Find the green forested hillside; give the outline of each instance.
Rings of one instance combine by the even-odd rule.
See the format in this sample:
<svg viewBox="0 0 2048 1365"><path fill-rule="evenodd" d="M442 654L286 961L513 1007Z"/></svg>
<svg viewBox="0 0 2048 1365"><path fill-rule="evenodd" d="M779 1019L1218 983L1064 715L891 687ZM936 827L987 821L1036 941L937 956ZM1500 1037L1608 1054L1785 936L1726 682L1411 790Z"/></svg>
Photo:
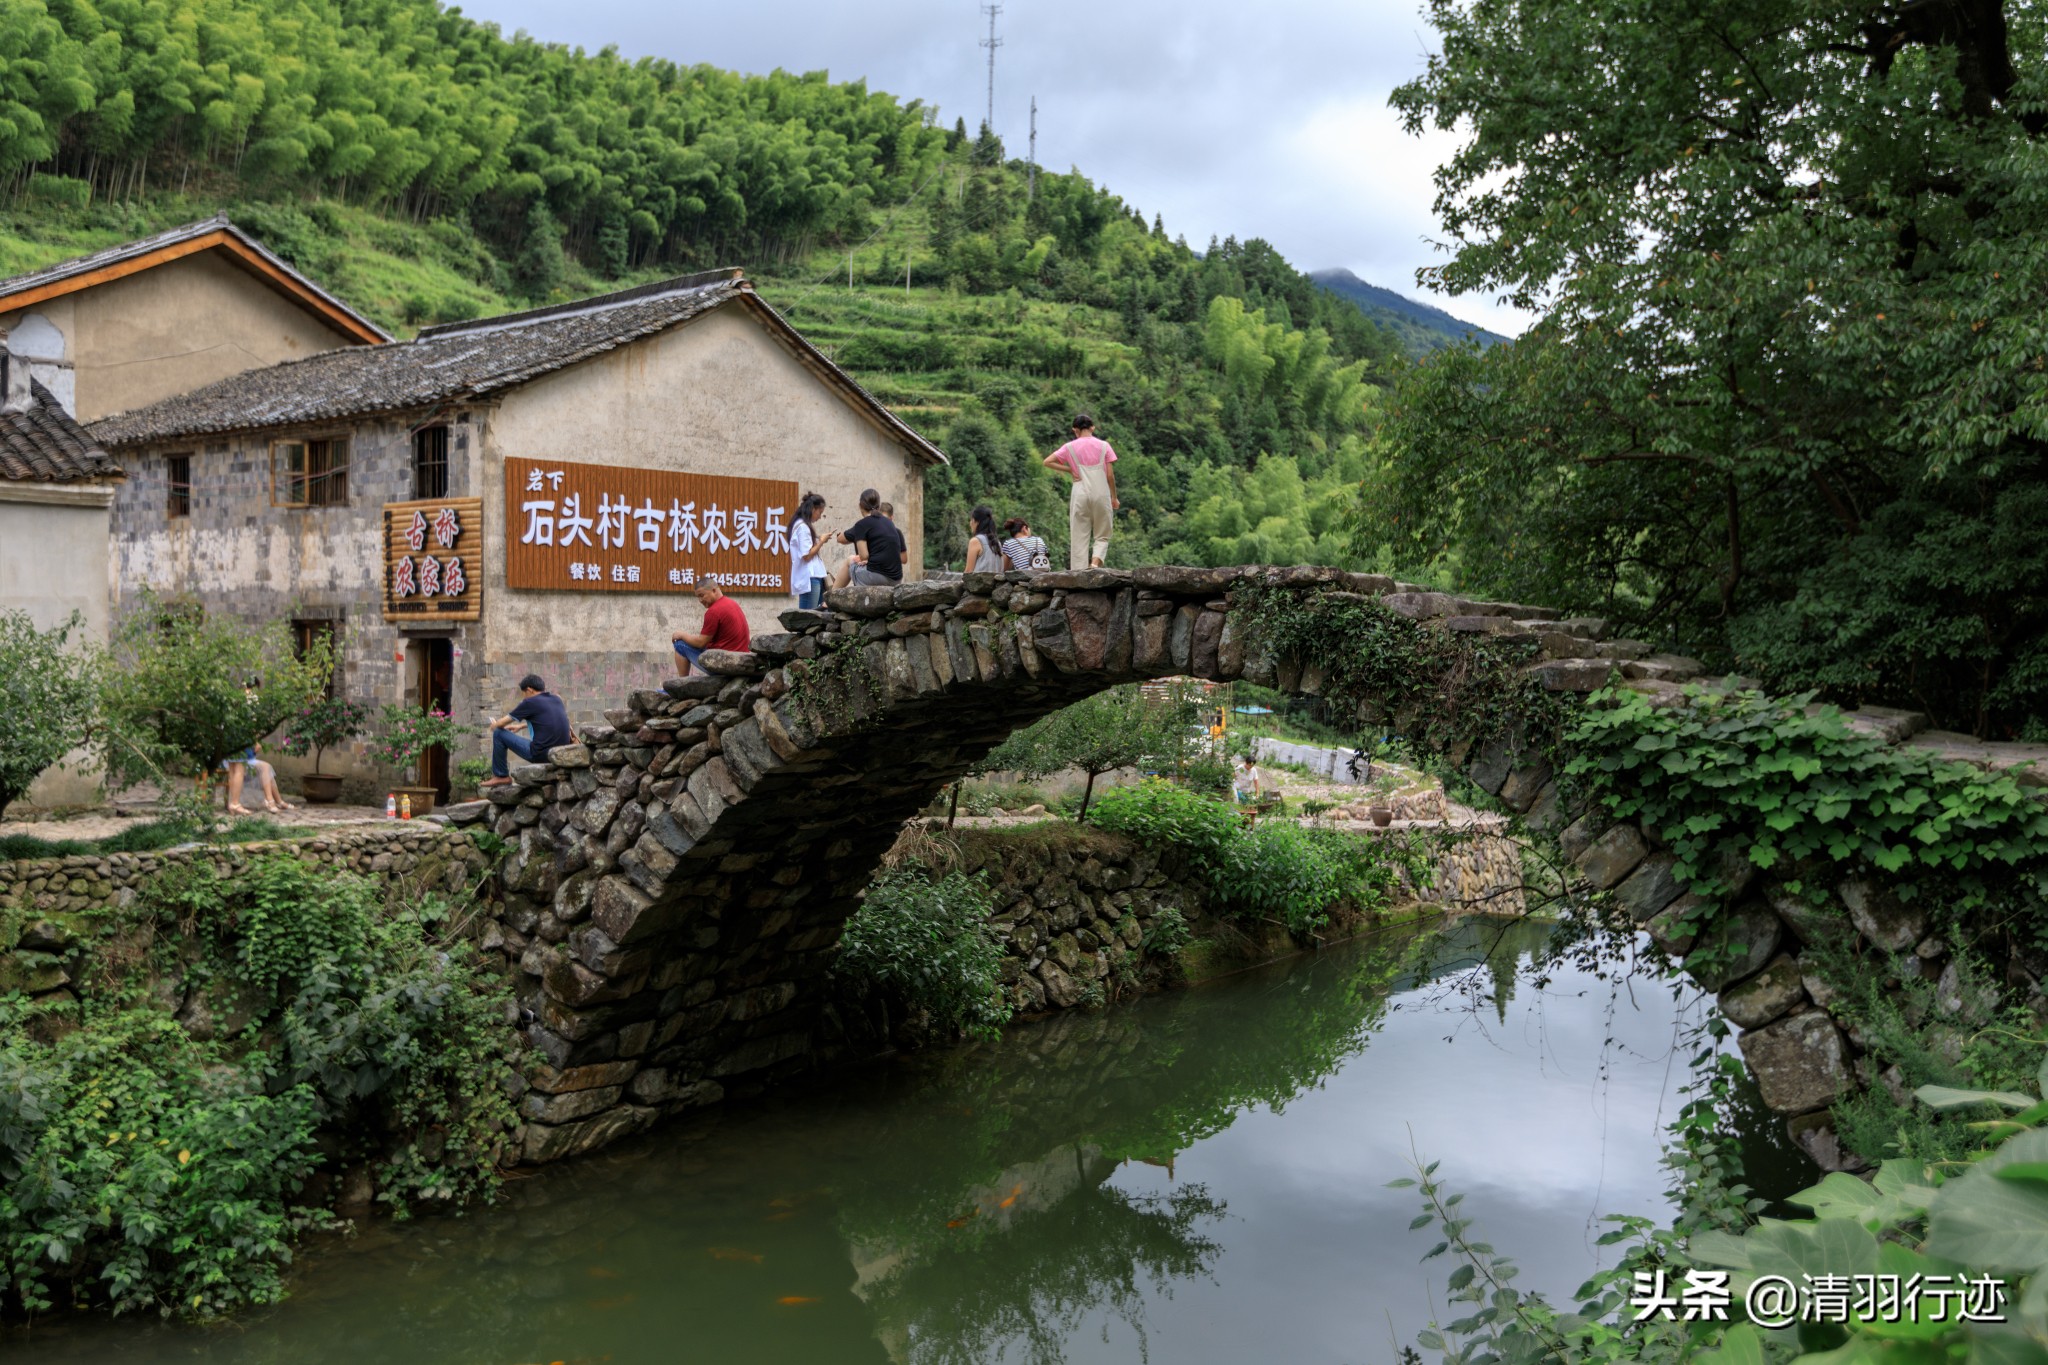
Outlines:
<svg viewBox="0 0 2048 1365"><path fill-rule="evenodd" d="M0 42L0 271L12 272L223 208L301 268L395 330L582 294L706 265L743 265L769 299L956 458L928 484L927 519L934 559L958 558L968 508L985 499L1001 517L1021 513L1064 552L1064 492L1035 460L1065 437L1067 417L1086 408L1118 449L1126 507L1112 561L1352 560L1340 523L1364 466L1364 432L1376 392L1404 363L1400 340L1309 280L1260 240L1212 242L1200 253L1079 173L1033 175L992 137L941 126L929 108L815 74L757 77L512 39L426 0L14 0Z"/></svg>

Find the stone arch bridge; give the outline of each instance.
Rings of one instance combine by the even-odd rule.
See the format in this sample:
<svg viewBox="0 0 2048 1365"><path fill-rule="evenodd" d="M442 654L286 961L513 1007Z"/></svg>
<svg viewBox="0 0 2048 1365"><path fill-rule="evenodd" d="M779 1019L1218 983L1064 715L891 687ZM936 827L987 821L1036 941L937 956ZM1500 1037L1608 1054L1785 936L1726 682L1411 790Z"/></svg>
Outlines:
<svg viewBox="0 0 2048 1365"><path fill-rule="evenodd" d="M1178 675L1222 681L1241 678L1306 696L1321 692L1325 661L1273 657L1256 646L1245 591L1351 595L1452 635L1523 637L1532 647L1528 669L1553 691L1592 692L1619 670L1636 688L1674 694L1699 665L1608 638L1600 620L1563 620L1534 608L1459 599L1379 577L1318 568L1156 568L988 575L834 591L825 611L785 613L786 633L756 637L752 655L708 654L710 673L635 694L601 726L492 794L495 831L513 846L502 871L503 908L484 942L515 963L526 1038L545 1058L523 1100L527 1161L598 1146L681 1109L801 1068L812 1051L822 992L811 988L828 966L842 927L904 823L1016 728L1113 684ZM1587 878L1647 921L1680 897L1668 857L1636 830L1561 810L1548 768L1499 744L1452 755L1481 787L1561 837ZM1750 974L1774 959L1780 937L1759 936Z"/></svg>

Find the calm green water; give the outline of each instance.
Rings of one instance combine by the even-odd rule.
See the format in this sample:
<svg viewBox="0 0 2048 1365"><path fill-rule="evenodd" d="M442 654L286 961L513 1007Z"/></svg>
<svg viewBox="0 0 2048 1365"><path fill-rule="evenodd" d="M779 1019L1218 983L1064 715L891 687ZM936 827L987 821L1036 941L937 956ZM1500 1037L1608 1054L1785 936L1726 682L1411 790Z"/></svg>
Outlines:
<svg viewBox="0 0 2048 1365"><path fill-rule="evenodd" d="M1383 1188L1420 1153L1462 1190L1490 1241L1522 1261L1523 1283L1565 1296L1597 1265L1600 1213L1665 1211L1658 1152L1688 1072L1679 1033L1694 1016L1656 982L1615 983L1560 964L1540 990L1530 970L1541 928L1472 921L1445 932L1387 934L1198 989L1014 1029L998 1044L877 1064L822 1087L667 1127L617 1151L515 1182L500 1206L463 1218L378 1226L309 1251L287 1304L226 1329L85 1321L0 1340L7 1361L339 1365L652 1365L656 1362L1387 1362L1427 1319L1449 1264L1417 1261L1432 1239L1408 1231L1413 1193ZM1759 1116L1757 1173L1785 1154Z"/></svg>

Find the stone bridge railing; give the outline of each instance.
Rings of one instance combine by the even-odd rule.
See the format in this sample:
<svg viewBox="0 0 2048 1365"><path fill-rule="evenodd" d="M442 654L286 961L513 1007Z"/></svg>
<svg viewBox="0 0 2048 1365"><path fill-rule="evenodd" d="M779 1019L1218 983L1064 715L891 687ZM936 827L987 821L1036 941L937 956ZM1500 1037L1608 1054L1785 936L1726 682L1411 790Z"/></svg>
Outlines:
<svg viewBox="0 0 2048 1365"><path fill-rule="evenodd" d="M1699 665L1605 636L1604 623L1433 593L1384 578L1324 568L1158 568L974 576L832 592L828 611L784 613L788 632L757 637L752 655L706 655L712 672L634 694L609 722L493 794L496 831L514 844L503 874L507 910L492 942L518 963L528 1039L547 1059L524 1102L530 1161L588 1148L648 1125L660 1114L798 1069L812 1050L820 992L813 989L862 890L904 823L1013 730L1079 698L1120 683L1173 675L1250 681L1308 695L1321 691L1326 664L1263 654L1237 608L1244 588L1369 597L1391 611L1453 634L1524 637L1534 644L1528 669L1553 691L1592 692L1618 673L1632 685L1675 702ZM1652 835L1563 807L1545 761L1499 743L1452 755L1479 785L1542 829L1557 830L1592 888L1611 892L1639 920L1668 926L1682 889ZM1746 973L1707 986L1739 992L1769 976L1768 1002L1744 1006L1744 1050L1770 1067L1773 1050L1792 1053L1804 1079L1764 1087L1771 1104L1794 1114L1824 1107L1823 1089L1856 1083L1840 1033L1777 960L1797 939L1762 898L1731 915ZM1854 723L1908 731L1912 722L1874 711Z"/></svg>

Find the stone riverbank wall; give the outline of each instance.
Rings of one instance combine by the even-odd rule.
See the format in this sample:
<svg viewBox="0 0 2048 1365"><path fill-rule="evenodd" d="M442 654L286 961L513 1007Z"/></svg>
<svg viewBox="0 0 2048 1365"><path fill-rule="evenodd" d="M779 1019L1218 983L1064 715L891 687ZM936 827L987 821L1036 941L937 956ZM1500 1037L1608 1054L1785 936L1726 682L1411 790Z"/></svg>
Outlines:
<svg viewBox="0 0 2048 1365"><path fill-rule="evenodd" d="M317 837L231 845L197 845L151 852L0 861L0 992L19 990L50 1005L75 997L108 914L130 907L145 884L167 869L204 862L228 878L257 858L282 851L323 866L458 897L483 883L492 859L474 840L434 823L421 821L343 828Z"/></svg>

